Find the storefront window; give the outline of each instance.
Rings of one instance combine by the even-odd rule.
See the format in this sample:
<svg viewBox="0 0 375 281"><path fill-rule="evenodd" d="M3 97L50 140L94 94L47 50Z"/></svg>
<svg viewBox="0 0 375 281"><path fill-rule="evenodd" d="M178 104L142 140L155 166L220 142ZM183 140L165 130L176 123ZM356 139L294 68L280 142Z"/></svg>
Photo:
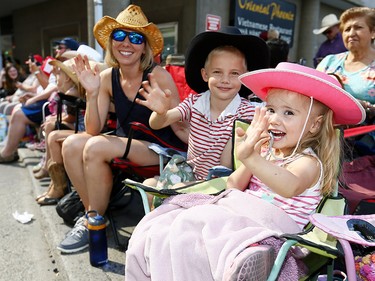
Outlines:
<svg viewBox="0 0 375 281"><path fill-rule="evenodd" d="M179 51L177 49L178 29L178 22L172 22L168 23L158 24L158 26L161 31L163 35L164 41L164 48L161 55L161 61L165 61L166 57L170 54L175 54Z"/></svg>

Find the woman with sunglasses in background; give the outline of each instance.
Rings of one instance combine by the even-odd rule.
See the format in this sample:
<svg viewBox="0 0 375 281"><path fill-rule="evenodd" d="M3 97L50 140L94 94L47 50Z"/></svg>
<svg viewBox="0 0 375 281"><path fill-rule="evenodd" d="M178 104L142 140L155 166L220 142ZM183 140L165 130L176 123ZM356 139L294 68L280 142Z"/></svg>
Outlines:
<svg viewBox="0 0 375 281"><path fill-rule="evenodd" d="M91 69L86 57L78 56L75 60L75 70L80 82L86 90L86 100L87 104L85 117L86 133L76 134L68 137L63 144L63 155L65 168L69 177L80 196L86 210L96 210L99 214L104 215L108 205L112 189L113 179L112 172L109 164L113 158L123 156L127 145L129 128L129 122L136 121L142 123L147 126L151 111L147 108L135 103L135 98L142 98L138 93L143 81L148 79L148 74L152 73L160 87L171 96L171 109L179 104L178 91L170 74L163 68L153 63L153 58L162 52L163 46L162 34L155 24L149 22L139 6L130 5L118 15L116 19L106 16L97 22L94 28L94 35L99 43L106 51L105 60L109 68L100 73L97 68ZM158 156L148 148L149 143L158 141L140 132L135 131L127 159L140 165L154 165L159 163ZM61 251L69 254L88 247L88 231L86 218L82 216L57 248ZM174 132L185 133L182 127L176 126L173 131L171 127L160 130L154 131L160 138L176 147L185 148L185 143L178 138ZM100 135L105 123L111 102L113 102L117 116L117 125L116 136L110 135Z"/></svg>

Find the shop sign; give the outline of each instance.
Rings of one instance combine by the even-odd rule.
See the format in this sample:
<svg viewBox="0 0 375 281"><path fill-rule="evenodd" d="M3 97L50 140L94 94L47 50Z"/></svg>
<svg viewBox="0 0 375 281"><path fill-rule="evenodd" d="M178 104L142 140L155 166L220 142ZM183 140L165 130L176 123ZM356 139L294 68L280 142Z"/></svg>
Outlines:
<svg viewBox="0 0 375 281"><path fill-rule="evenodd" d="M243 34L248 34L258 36L264 31L268 31L270 29L274 29L278 30L280 34L280 38L286 41L292 48L293 44L294 30L296 14L296 5L285 1L279 0L236 0L235 9L235 26L239 28Z"/></svg>

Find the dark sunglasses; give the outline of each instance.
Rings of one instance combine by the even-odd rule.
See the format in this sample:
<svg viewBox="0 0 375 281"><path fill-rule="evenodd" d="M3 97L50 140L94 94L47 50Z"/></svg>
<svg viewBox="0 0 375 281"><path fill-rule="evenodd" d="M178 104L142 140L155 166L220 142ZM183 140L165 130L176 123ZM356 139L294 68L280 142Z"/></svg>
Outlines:
<svg viewBox="0 0 375 281"><path fill-rule="evenodd" d="M332 33L332 29L329 29L324 32L323 33L324 35L328 35L328 34Z"/></svg>
<svg viewBox="0 0 375 281"><path fill-rule="evenodd" d="M121 30L114 30L111 35L112 39L118 42L123 42L128 35L129 40L132 44L136 44L138 45L142 44L145 40L145 38L142 34L135 32L129 32Z"/></svg>

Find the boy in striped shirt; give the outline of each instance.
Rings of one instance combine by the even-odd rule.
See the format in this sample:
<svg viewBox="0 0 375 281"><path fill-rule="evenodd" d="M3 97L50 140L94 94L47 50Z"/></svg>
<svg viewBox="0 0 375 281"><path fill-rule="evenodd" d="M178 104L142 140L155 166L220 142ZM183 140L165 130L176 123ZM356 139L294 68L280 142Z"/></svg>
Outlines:
<svg viewBox="0 0 375 281"><path fill-rule="evenodd" d="M168 110L170 92L164 92L158 87L154 77L150 74L150 82L144 82L143 87L140 93L145 99L136 101L154 111L150 118L150 126L154 129L160 129L179 121L189 121L190 129L188 143L187 162L192 166L196 180L204 180L208 173L208 169L214 166L221 165L231 168L231 150L232 128L234 120L238 118L252 120L255 108L249 100L240 96L247 96L251 93L242 87L238 77L249 70L264 68L268 66L269 56L267 46L263 40L254 36L241 34L237 28L229 27L219 32L204 32L197 35L192 41L187 51L185 68L187 83L197 94L191 94L175 108Z"/></svg>

